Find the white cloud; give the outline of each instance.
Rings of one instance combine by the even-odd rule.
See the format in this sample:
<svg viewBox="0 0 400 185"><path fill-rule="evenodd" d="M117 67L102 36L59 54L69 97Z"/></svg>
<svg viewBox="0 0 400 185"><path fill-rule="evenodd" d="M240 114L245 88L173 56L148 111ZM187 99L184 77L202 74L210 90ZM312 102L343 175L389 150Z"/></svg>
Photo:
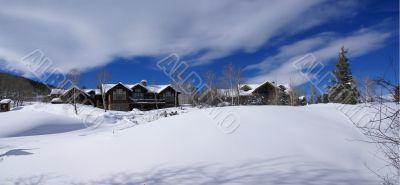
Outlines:
<svg viewBox="0 0 400 185"><path fill-rule="evenodd" d="M61 67L66 71L73 68L79 68L83 70L103 65L111 61L115 57L153 56L164 55L174 52L184 56L189 56L207 51L193 60L198 64L204 64L217 58L226 56L238 50L253 52L272 38L284 34L292 34L320 24L333 18L345 15L350 10L336 6L355 7L354 4L333 3L335 6L328 6L325 1L315 0L294 1L273 0L269 1L261 0L244 1L220 0L206 0L202 1L178 0L165 1L161 0L114 1L102 0L86 0L57 1L47 0L36 1L25 0L1 1L0 12L0 59L4 60L8 66L24 71L24 67L17 64L20 58L36 49L40 49L53 61L55 66ZM340 9L347 10L340 13Z"/></svg>
<svg viewBox="0 0 400 185"><path fill-rule="evenodd" d="M391 36L391 33L384 31L373 29L376 27L372 27L359 30L347 36L339 36L338 34L330 33L324 33L314 36L309 39L299 41L289 45L282 46L277 54L269 57L257 64L247 66L245 70L256 70L258 74L248 80L250 82L261 82L268 80L277 81L281 83L291 83L294 85L300 85L307 82L309 79L313 79L313 73L297 67L294 64L298 59L311 53L315 57L316 62L324 66L338 57L339 49L343 46L349 49L349 57L352 58L360 56L378 48L382 47L383 43ZM317 67L322 69L322 66Z"/></svg>

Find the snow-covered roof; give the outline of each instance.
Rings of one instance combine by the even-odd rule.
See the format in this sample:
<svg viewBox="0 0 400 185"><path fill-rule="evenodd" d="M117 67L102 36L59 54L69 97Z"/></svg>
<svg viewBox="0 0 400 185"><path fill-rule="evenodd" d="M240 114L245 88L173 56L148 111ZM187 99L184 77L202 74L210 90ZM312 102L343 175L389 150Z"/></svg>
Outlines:
<svg viewBox="0 0 400 185"><path fill-rule="evenodd" d="M106 93L111 89L116 86L120 84L127 88L127 89L132 90L132 88L136 86L140 86L148 90L149 93L160 93L166 89L166 88L170 87L175 90L172 86L171 84L165 85L150 85L144 86L140 83L130 84L124 84L120 82L121 83L115 84L102 84L102 89L103 87Z"/></svg>
<svg viewBox="0 0 400 185"><path fill-rule="evenodd" d="M171 87L172 89L172 86L170 85L153 85L145 87L147 88L149 92L154 93L160 93L166 89L166 88Z"/></svg>
<svg viewBox="0 0 400 185"><path fill-rule="evenodd" d="M246 84L240 84L239 87L240 90L239 91L240 96L248 96L252 95L252 93L260 87L268 83L269 84L277 88L281 85L282 85L286 88L286 92L290 91L290 85L286 84L278 84L271 82L267 81L263 83L253 84L250 83ZM234 97L237 96L237 90L235 89L218 89L217 92L220 95L229 97L234 96Z"/></svg>
<svg viewBox="0 0 400 185"><path fill-rule="evenodd" d="M116 84L102 84L102 88L103 88L105 93L107 93L109 90L118 85L121 85L130 90L132 89L129 87L133 87L134 86L129 86L124 84L120 82Z"/></svg>
<svg viewBox="0 0 400 185"><path fill-rule="evenodd" d="M88 94L93 91L95 92L95 95L101 95L101 93L100 89L83 89L84 92Z"/></svg>
<svg viewBox="0 0 400 185"><path fill-rule="evenodd" d="M118 85L121 85L130 90L135 87L138 86L140 86L149 91L147 92L154 93L160 93L166 89L166 88L170 87L175 90L176 90L171 84L163 85L152 85L144 86L144 85L140 83L130 84L125 84L120 82L116 84L102 84L101 86L104 90L106 94L109 90ZM80 89L79 87L75 86L67 90L61 89L52 89L50 95L63 95L70 91L73 88L79 89L80 90L88 95L91 91L95 91L95 95L101 95L101 90L99 89Z"/></svg>
<svg viewBox="0 0 400 185"><path fill-rule="evenodd" d="M51 101L51 103L62 103L63 101L62 102L61 98L53 98Z"/></svg>
<svg viewBox="0 0 400 185"><path fill-rule="evenodd" d="M1 104L7 104L12 102L12 100L10 99L4 99L0 101Z"/></svg>
<svg viewBox="0 0 400 185"><path fill-rule="evenodd" d="M66 89L62 95L64 95L68 93L70 91L75 88L76 89L84 93L88 96L90 96L88 93L76 86L74 86L72 87L67 90Z"/></svg>
<svg viewBox="0 0 400 185"><path fill-rule="evenodd" d="M59 95L64 94L65 90L63 89L52 89L50 93L50 95Z"/></svg>

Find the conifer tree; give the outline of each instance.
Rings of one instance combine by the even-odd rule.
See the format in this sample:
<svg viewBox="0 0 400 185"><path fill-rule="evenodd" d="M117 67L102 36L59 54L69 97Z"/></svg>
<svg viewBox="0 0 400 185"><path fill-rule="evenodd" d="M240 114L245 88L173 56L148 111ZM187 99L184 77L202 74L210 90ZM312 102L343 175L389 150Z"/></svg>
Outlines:
<svg viewBox="0 0 400 185"><path fill-rule="evenodd" d="M286 91L287 88L285 86L281 85L279 85L279 104L282 105L289 105L290 100L290 96L289 95Z"/></svg>
<svg viewBox="0 0 400 185"><path fill-rule="evenodd" d="M339 58L335 69L333 73L335 77L332 82L332 86L329 88L328 92L328 96L329 102L337 103L350 104L355 104L359 102L359 97L360 95L350 69L349 61L347 57L348 50L343 47L342 47L340 52L339 54Z"/></svg>
<svg viewBox="0 0 400 185"><path fill-rule="evenodd" d="M398 103L399 101L400 103L400 85L398 85L395 87L394 94L394 101Z"/></svg>
<svg viewBox="0 0 400 185"><path fill-rule="evenodd" d="M321 94L320 96L317 97L317 104L322 103L323 103Z"/></svg>

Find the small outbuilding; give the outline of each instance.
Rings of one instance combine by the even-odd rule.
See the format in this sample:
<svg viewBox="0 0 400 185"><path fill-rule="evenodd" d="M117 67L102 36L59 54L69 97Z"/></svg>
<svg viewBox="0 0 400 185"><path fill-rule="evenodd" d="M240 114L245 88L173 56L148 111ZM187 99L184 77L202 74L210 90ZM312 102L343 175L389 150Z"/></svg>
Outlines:
<svg viewBox="0 0 400 185"><path fill-rule="evenodd" d="M10 99L4 99L0 101L0 112L5 112L10 111L11 107L11 104L12 100Z"/></svg>

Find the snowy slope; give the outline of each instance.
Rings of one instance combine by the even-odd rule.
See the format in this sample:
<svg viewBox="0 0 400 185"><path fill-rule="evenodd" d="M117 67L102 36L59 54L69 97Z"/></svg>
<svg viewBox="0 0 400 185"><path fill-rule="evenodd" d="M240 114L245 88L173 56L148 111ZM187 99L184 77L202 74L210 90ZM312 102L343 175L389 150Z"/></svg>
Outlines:
<svg viewBox="0 0 400 185"><path fill-rule="evenodd" d="M329 104L302 107L263 106L225 107L221 109L234 113L240 120L240 126L233 134L226 134L219 129L215 120L211 119L204 110L192 110L185 114L164 118L157 117L157 120L147 124L141 124L131 127L124 127L123 119L107 126L89 130L85 129L68 133L36 136L1 138L0 143L0 182L6 184L126 184L294 184L377 184L377 178L365 166L375 169L383 166L383 162L377 158L375 146L353 140L364 138L342 113L336 110L337 105ZM139 120L144 117L137 116L129 121ZM124 116L136 114L132 113L118 113ZM69 113L63 116L73 118ZM153 115L160 112L152 112Z"/></svg>

